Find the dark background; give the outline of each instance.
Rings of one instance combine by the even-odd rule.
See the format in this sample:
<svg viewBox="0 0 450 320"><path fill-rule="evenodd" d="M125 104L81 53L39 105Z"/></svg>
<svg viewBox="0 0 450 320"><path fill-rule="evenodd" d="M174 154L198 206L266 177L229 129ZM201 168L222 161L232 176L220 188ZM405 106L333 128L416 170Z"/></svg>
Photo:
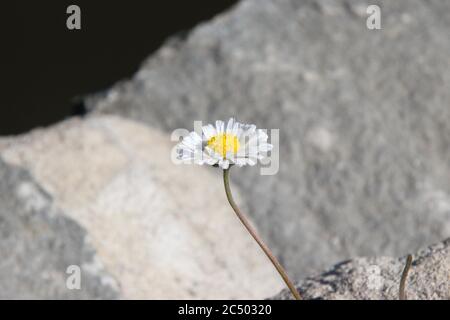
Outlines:
<svg viewBox="0 0 450 320"><path fill-rule="evenodd" d="M39 126L45 126L75 114L83 114L84 110L82 99L84 95L106 89L120 79L131 77L145 58L157 49L171 36L184 36L196 25L211 18L234 5L238 1L201 0L179 1L114 1L93 0L89 1L31 1L0 5L1 79L0 135L18 134ZM66 29L67 6L75 4L81 7L81 30L70 30Z"/></svg>

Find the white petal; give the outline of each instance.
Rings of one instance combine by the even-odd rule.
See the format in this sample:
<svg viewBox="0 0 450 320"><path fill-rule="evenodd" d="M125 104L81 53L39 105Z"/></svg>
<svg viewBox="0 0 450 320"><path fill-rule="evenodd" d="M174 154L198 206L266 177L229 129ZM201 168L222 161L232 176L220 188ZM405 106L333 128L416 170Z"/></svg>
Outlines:
<svg viewBox="0 0 450 320"><path fill-rule="evenodd" d="M224 122L220 120L217 120L216 123L216 128L217 134L221 134L224 133Z"/></svg>
<svg viewBox="0 0 450 320"><path fill-rule="evenodd" d="M232 118L230 118L227 124L226 131L227 134L231 134L233 130L233 127L235 123L235 120Z"/></svg>
<svg viewBox="0 0 450 320"><path fill-rule="evenodd" d="M216 136L216 129L213 125L209 124L207 125L202 127L202 130L204 135L206 139L207 140L211 139L214 136Z"/></svg>
<svg viewBox="0 0 450 320"><path fill-rule="evenodd" d="M180 144L186 147L193 149L200 147L201 147L202 143L202 138L195 132L190 132L187 136L183 137L183 138Z"/></svg>
<svg viewBox="0 0 450 320"><path fill-rule="evenodd" d="M263 143L259 145L258 150L260 152L267 152L273 149L273 145L267 143Z"/></svg>
<svg viewBox="0 0 450 320"><path fill-rule="evenodd" d="M221 158L221 157L216 154L211 148L207 147L203 150L203 157L206 163L210 165L213 165L217 163Z"/></svg>
<svg viewBox="0 0 450 320"><path fill-rule="evenodd" d="M237 158L234 163L239 167L241 167L247 164L247 159L243 158Z"/></svg>
<svg viewBox="0 0 450 320"><path fill-rule="evenodd" d="M249 135L249 136L254 134L256 130L256 126L255 125L245 124L247 125L243 125L243 129L246 134Z"/></svg>
<svg viewBox="0 0 450 320"><path fill-rule="evenodd" d="M258 140L261 142L266 142L268 138L268 136L264 130L260 129L258 129L257 132Z"/></svg>
<svg viewBox="0 0 450 320"><path fill-rule="evenodd" d="M204 149L204 153L208 155L210 157L214 159L219 160L223 159L223 158L220 154L216 152L211 148L207 146Z"/></svg>
<svg viewBox="0 0 450 320"><path fill-rule="evenodd" d="M248 158L247 160L247 164L251 165L249 166L254 166L257 162L257 160L252 158Z"/></svg>
<svg viewBox="0 0 450 320"><path fill-rule="evenodd" d="M206 162L207 164L212 166L216 164L217 164L218 160L219 161L218 159L214 159L214 158L209 157L205 160L205 164Z"/></svg>

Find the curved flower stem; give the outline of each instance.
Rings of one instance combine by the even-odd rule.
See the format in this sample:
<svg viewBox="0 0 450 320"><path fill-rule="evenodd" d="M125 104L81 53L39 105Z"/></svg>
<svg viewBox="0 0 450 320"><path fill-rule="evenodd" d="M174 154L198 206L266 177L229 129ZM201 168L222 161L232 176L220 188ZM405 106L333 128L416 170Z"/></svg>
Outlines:
<svg viewBox="0 0 450 320"><path fill-rule="evenodd" d="M272 263L292 293L296 300L301 300L301 296L288 276L286 272L282 266L275 257L271 251L258 235L255 230L247 219L237 206L233 198L230 187L229 182L229 174L230 168L223 170L223 176L226 195L229 202L234 211L247 230L254 239L258 244Z"/></svg>
<svg viewBox="0 0 450 320"><path fill-rule="evenodd" d="M405 286L408 274L409 271L412 263L412 255L409 254L407 257L406 263L404 269L402 273L399 290L399 300L406 300L407 298L405 292Z"/></svg>

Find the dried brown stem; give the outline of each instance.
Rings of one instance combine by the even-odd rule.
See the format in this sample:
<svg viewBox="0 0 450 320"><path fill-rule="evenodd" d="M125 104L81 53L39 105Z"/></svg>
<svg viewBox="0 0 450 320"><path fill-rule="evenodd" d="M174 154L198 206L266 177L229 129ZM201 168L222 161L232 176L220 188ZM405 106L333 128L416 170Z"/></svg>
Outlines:
<svg viewBox="0 0 450 320"><path fill-rule="evenodd" d="M248 220L240 210L234 200L231 191L229 183L229 173L230 169L224 169L223 174L224 183L226 195L229 202L234 211L247 230L261 248L272 263L292 293L296 300L301 300L301 297L298 291L292 282L289 278L285 270L276 258L268 247L262 240L256 232L257 231L253 228Z"/></svg>

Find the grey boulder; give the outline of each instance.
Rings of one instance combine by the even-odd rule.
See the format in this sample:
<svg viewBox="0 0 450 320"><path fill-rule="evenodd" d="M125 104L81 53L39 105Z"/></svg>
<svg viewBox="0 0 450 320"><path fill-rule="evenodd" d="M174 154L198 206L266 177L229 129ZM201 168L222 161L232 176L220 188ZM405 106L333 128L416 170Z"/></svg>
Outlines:
<svg viewBox="0 0 450 320"><path fill-rule="evenodd" d="M117 284L103 268L85 230L75 221L59 212L53 207L54 199L37 184L27 171L19 167L8 164L0 158L0 291L0 299L113 299L119 296ZM73 266L83 268L86 272L77 273ZM72 277L80 276L79 282Z"/></svg>
<svg viewBox="0 0 450 320"><path fill-rule="evenodd" d="M233 116L267 129L280 129L279 153L280 163L278 175L260 176L255 168L243 168L231 178L241 187L243 200L263 236L293 276L300 278L328 265L355 256L402 255L450 236L450 58L450 2L446 0L347 1L341 0L244 0L228 12L198 27L185 39L173 39L147 60L132 79L118 84L107 92L87 99L88 108L95 114L118 114L170 132L177 128L192 128L194 120L212 121ZM381 30L370 30L366 27L367 7L377 3L381 8Z"/></svg>
<svg viewBox="0 0 450 320"><path fill-rule="evenodd" d="M282 280L263 253L240 223L227 202L219 169L213 169L209 172L199 167L175 165L171 158L173 146L168 136L138 123L115 116L99 116L86 119L72 119L48 128L36 130L21 136L0 139L0 279L0 298L74 298L172 299L261 299L274 294L283 288ZM83 277L80 290L71 290L65 285L70 275L65 273L70 265L77 265ZM239 191L233 187L240 202Z"/></svg>
<svg viewBox="0 0 450 320"><path fill-rule="evenodd" d="M381 300L389 299L394 300L399 299L399 288L401 276L405 265L406 257L400 258L379 257L375 258L357 258L337 264L323 274L305 279L298 284L298 289L305 299L336 299ZM406 299L415 300L450 300L450 238L440 243L431 246L413 255L413 261L406 278L405 287ZM272 299L292 299L291 293L284 289L280 294Z"/></svg>

